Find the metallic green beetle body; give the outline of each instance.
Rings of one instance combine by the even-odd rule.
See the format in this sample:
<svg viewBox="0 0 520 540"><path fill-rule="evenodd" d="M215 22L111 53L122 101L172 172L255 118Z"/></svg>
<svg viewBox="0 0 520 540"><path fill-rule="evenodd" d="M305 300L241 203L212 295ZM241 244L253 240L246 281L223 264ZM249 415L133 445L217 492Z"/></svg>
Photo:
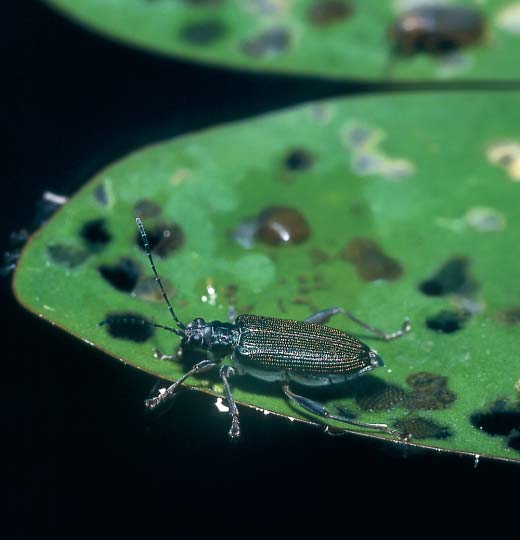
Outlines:
<svg viewBox="0 0 520 540"><path fill-rule="evenodd" d="M337 383L367 372L384 364L376 352L357 339L337 329L315 323L266 317L247 314L238 316L234 323L239 333L238 341L232 354L232 361L239 371L268 381L284 380L312 386Z"/></svg>

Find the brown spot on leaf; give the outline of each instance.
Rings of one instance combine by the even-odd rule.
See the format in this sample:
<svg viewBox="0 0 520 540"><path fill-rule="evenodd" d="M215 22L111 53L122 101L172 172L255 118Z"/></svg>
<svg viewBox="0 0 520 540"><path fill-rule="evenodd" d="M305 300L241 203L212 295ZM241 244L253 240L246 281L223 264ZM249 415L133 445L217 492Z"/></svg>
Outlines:
<svg viewBox="0 0 520 540"><path fill-rule="evenodd" d="M379 279L392 280L398 279L403 274L403 269L400 263L395 259L385 254L376 242L367 238L353 238L341 252L341 257L355 265L359 277L365 281L374 281Z"/></svg>
<svg viewBox="0 0 520 540"><path fill-rule="evenodd" d="M179 224L173 223L162 223L150 228L148 226L146 230L150 247L153 253L163 258L168 256L182 247L184 243L185 239L184 233ZM144 249L140 232L138 231L135 237L135 242L142 251Z"/></svg>
<svg viewBox="0 0 520 540"><path fill-rule="evenodd" d="M142 219L146 219L158 217L161 213L162 210L160 205L153 201L146 199L140 199L134 206L134 216Z"/></svg>
<svg viewBox="0 0 520 540"><path fill-rule="evenodd" d="M410 436L414 439L446 439L452 436L452 431L448 426L444 426L433 421L419 416L410 416L399 420L393 425L399 432Z"/></svg>
<svg viewBox="0 0 520 540"><path fill-rule="evenodd" d="M236 227L232 234L235 241L242 246L246 248L251 248L253 244L253 239L269 245L277 246L291 244L299 244L305 242L310 235L310 226L302 214L294 208L282 206L274 206L267 208L259 213L256 217L246 220Z"/></svg>
<svg viewBox="0 0 520 540"><path fill-rule="evenodd" d="M436 5L427 5L410 9L401 15L390 29L389 34L393 50L398 55L412 55L418 53L425 53L435 55L443 54L476 44L482 41L485 31L485 24L482 16L476 9L460 6Z"/></svg>
<svg viewBox="0 0 520 540"><path fill-rule="evenodd" d="M342 0L314 0L309 7L307 11L307 15L310 22L316 26L325 27L340 22L353 14L353 6L350 1Z"/></svg>
<svg viewBox="0 0 520 540"><path fill-rule="evenodd" d="M434 374L427 372L419 372L409 376L406 381L412 388L412 392L407 392L404 401L404 406L409 409L420 410L430 410L443 409L449 407L456 399L456 394L449 390L447 377Z"/></svg>

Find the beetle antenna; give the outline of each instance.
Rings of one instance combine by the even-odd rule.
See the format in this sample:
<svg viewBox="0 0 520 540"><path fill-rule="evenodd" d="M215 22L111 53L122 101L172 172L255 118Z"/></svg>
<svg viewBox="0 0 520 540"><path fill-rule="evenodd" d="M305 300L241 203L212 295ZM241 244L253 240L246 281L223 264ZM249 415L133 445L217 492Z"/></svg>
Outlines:
<svg viewBox="0 0 520 540"><path fill-rule="evenodd" d="M155 266L148 240L148 238L141 220L138 216L136 222L142 238L146 254L148 258L155 277L155 279L161 289L162 295L168 307L169 311L177 325L181 330L185 330L185 325L178 319L169 300L166 292L164 288ZM163 328L170 329L165 327Z"/></svg>

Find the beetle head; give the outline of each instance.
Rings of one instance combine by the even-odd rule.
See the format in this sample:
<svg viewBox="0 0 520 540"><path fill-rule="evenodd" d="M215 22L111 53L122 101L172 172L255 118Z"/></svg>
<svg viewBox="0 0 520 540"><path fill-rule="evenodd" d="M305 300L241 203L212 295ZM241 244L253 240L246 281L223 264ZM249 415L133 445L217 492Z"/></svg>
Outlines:
<svg viewBox="0 0 520 540"><path fill-rule="evenodd" d="M211 325L201 318L197 318L187 324L183 331L183 345L194 348L201 349L208 349L210 345L210 341L212 333Z"/></svg>
<svg viewBox="0 0 520 540"><path fill-rule="evenodd" d="M370 361L372 368L380 367L384 366L384 363L382 359L377 352L377 351L371 349L369 353L370 359Z"/></svg>

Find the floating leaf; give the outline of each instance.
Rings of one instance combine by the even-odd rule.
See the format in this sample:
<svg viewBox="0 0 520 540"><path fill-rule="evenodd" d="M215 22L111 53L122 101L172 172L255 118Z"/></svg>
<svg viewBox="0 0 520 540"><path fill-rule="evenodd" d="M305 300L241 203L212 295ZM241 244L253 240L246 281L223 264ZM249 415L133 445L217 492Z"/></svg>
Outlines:
<svg viewBox="0 0 520 540"><path fill-rule="evenodd" d="M150 234L158 267L181 319L227 320L228 309L284 318L303 319L315 310L341 305L375 326L394 331L408 315L414 331L398 341L386 343L363 337L383 358L386 366L334 389L298 391L368 422L383 422L411 433L409 444L519 460L518 426L520 364L516 356L520 339L520 300L518 248L520 184L488 153L500 141L520 142L520 98L518 94L485 93L384 97L326 101L173 140L141 150L107 168L71 199L26 246L15 276L15 290L20 301L32 311L108 353L142 369L173 381L181 376L194 359L160 360L151 354L154 348L173 355L179 338L148 326L147 321L171 324L167 309L150 287L151 272L135 226L135 214L141 215ZM238 402L286 416L320 422L284 400L279 386L247 377L232 378L233 393ZM189 379L189 385L222 397L220 380L211 373ZM340 315L329 324L356 334L360 331ZM280 237L258 233L268 223L285 227ZM500 223L500 227L474 226L478 219ZM351 428L357 433L389 438L383 433ZM392 175L397 163L403 173Z"/></svg>
<svg viewBox="0 0 520 540"><path fill-rule="evenodd" d="M296 1L282 0L109 0L46 0L49 4L82 23L112 37L165 54L188 58L201 62L243 69L339 78L415 80L420 79L518 79L518 57L520 53L520 2L516 0L499 0L477 3L468 0L448 3L431 0L393 0L381 1L321 0ZM421 33L420 28L435 28L433 35ZM432 12L432 7L443 10L440 14ZM409 28L405 32L391 28Z"/></svg>

